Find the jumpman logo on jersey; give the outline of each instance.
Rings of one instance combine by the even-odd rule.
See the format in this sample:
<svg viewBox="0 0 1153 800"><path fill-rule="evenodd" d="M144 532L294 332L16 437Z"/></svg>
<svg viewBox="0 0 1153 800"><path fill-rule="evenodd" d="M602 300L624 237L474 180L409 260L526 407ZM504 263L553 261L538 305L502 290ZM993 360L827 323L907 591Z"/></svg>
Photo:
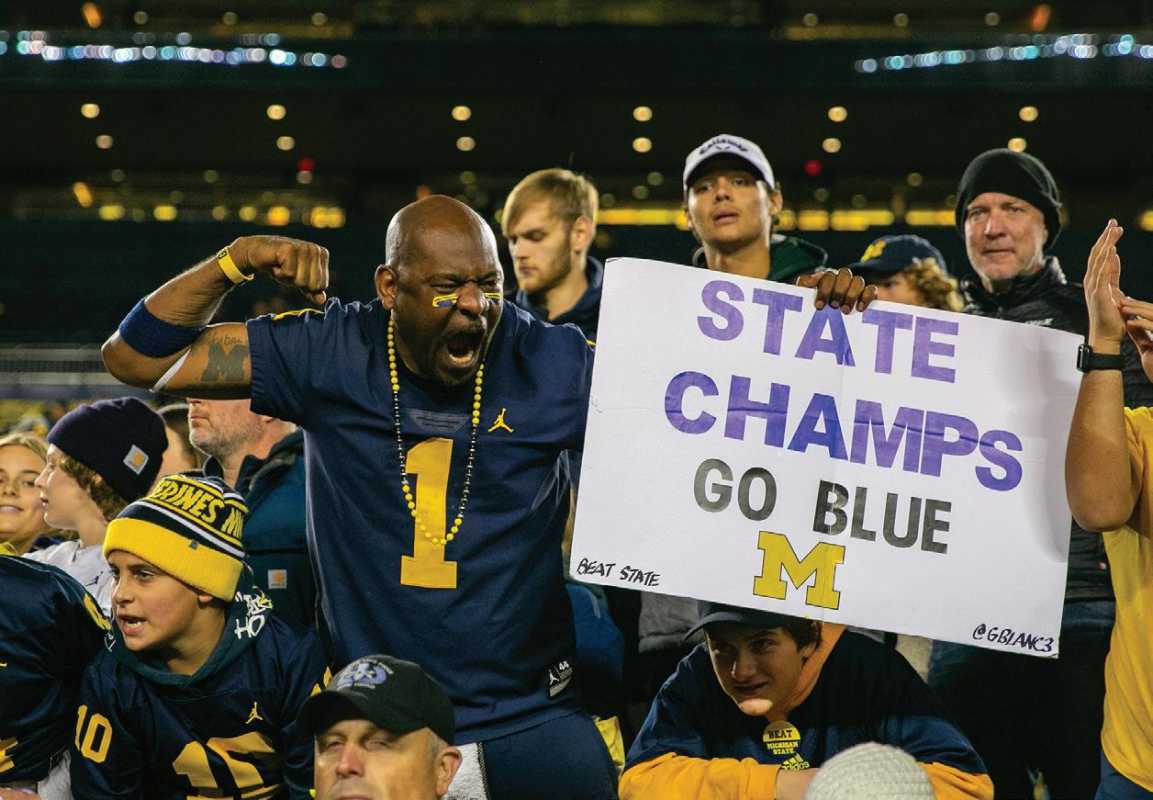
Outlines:
<svg viewBox="0 0 1153 800"><path fill-rule="evenodd" d="M513 434L514 430L505 421L506 408L502 407L492 426L488 430L489 433L499 430L503 430Z"/></svg>
<svg viewBox="0 0 1153 800"><path fill-rule="evenodd" d="M246 720L246 724L250 724L256 720L265 721L263 717L259 714L258 707L258 703L254 701L253 706L250 712L248 719Z"/></svg>

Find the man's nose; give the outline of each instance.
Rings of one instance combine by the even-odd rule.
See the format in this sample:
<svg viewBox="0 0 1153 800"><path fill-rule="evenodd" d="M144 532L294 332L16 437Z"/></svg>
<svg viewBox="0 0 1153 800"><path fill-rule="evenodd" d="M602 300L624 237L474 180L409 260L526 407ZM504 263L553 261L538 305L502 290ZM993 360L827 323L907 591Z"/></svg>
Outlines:
<svg viewBox="0 0 1153 800"><path fill-rule="evenodd" d="M346 742L341 749L341 756L336 766L337 775L342 778L363 774L363 757L359 747L351 742Z"/></svg>
<svg viewBox="0 0 1153 800"><path fill-rule="evenodd" d="M478 316L484 313L490 301L486 298L480 287L474 283L468 283L460 288L456 305L457 309L470 316Z"/></svg>

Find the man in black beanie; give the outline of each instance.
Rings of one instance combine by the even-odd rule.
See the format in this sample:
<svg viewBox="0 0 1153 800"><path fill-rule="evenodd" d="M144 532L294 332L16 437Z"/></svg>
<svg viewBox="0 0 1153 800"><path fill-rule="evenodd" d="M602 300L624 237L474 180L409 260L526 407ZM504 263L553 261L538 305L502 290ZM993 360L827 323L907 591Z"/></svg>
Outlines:
<svg viewBox="0 0 1153 800"><path fill-rule="evenodd" d="M1092 798L1099 780L1098 743L1103 722L1104 666L1116 607L1102 538L1071 523L1071 538L1059 660L1040 659L940 642L934 643L928 678L986 763L999 797L1033 797L1030 774L1040 770L1053 798ZM977 280L962 283L969 313L1043 326L1086 335L1089 321L1081 285L1068 283L1055 256L1049 253L1061 230L1059 191L1052 175L1039 159L1024 153L997 148L980 154L967 166L957 190L956 222ZM1153 388L1144 377L1135 349L1125 340L1125 405L1138 406L1153 403Z"/></svg>

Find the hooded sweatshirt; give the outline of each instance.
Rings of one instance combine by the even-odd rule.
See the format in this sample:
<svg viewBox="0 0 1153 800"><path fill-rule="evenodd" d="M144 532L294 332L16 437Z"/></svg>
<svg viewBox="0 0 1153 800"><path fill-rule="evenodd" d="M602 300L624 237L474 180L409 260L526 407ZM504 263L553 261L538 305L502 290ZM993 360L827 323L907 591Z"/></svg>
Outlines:
<svg viewBox="0 0 1153 800"><path fill-rule="evenodd" d="M902 656L875 641L832 624L824 624L819 646L804 664L794 690L765 717L746 716L722 690L704 643L693 650L661 689L628 755L620 786L621 799L657 797L667 800L738 800L774 797L780 771L817 768L837 753L869 740L897 747L913 756L927 773L938 798L993 798L993 791L983 763L961 731L947 719L940 704Z"/></svg>
<svg viewBox="0 0 1153 800"><path fill-rule="evenodd" d="M107 637L106 648L86 670L81 688L71 771L73 798L137 797L182 800L190 796L243 798L257 800L277 796L305 800L312 783L312 740L297 731L295 720L302 702L324 685L328 676L320 648L312 632L296 631L270 613L272 605L245 570L234 601L229 604L223 633L209 659L192 675L177 675L148 653L128 650L117 625Z"/></svg>

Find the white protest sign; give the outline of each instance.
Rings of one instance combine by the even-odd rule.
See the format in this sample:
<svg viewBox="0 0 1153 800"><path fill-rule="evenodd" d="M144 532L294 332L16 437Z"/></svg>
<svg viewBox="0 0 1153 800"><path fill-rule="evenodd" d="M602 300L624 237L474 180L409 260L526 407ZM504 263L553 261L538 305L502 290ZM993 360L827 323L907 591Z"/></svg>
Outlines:
<svg viewBox="0 0 1153 800"><path fill-rule="evenodd" d="M1074 366L1078 336L1038 327L879 302L864 313L814 309L812 290L652 261L618 258L606 269L571 566L577 580L690 597L1039 656L1057 656L1070 527L1064 488L1065 441L1080 380Z"/></svg>

